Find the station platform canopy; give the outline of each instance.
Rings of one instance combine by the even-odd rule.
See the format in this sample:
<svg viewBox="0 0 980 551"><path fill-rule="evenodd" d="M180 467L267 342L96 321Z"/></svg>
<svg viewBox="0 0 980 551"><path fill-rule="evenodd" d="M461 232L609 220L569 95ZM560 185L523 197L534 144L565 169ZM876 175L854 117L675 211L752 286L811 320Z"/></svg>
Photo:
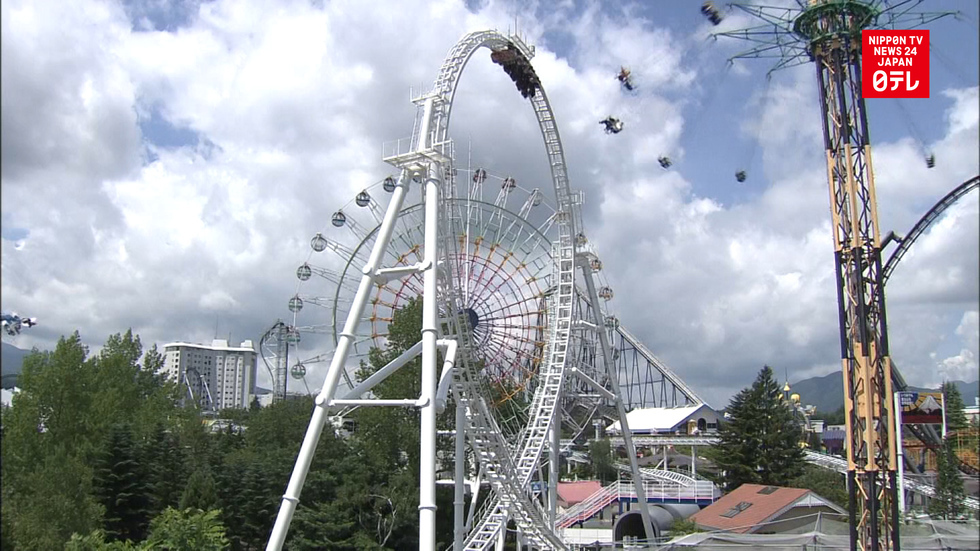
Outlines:
<svg viewBox="0 0 980 551"><path fill-rule="evenodd" d="M721 416L709 406L704 404L671 408L638 408L627 413L627 422L631 433L635 435L654 435L701 434L715 431ZM616 435L622 435L621 423L617 421L606 427L607 434Z"/></svg>

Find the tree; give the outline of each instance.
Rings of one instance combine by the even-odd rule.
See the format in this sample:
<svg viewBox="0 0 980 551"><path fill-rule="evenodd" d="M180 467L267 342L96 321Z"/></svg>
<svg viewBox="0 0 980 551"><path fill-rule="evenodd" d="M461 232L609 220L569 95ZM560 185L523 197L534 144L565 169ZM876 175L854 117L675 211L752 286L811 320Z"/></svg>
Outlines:
<svg viewBox="0 0 980 551"><path fill-rule="evenodd" d="M183 510L194 508L199 509L209 509L217 504L218 498L215 482L209 468L203 467L194 471L189 478L180 499L180 509Z"/></svg>
<svg viewBox="0 0 980 551"><path fill-rule="evenodd" d="M220 511L216 510L203 511L198 509L179 510L168 508L151 522L149 535L144 545L140 546L140 550L169 551L223 551L228 549L230 544L225 534L225 528L219 518Z"/></svg>
<svg viewBox="0 0 980 551"><path fill-rule="evenodd" d="M814 419L824 420L825 425L842 425L846 424L844 407L842 406L833 412L824 412L816 411L810 418Z"/></svg>
<svg viewBox="0 0 980 551"><path fill-rule="evenodd" d="M369 455L385 462L380 467L386 471L404 468L418 473L419 465L420 443L418 430L411 429L419 426L420 414L417 408L372 407L360 409L357 413L357 429L355 434ZM403 307L394 312L388 328L388 340L386 349L372 348L369 353L370 365L365 366L357 373L358 379L363 380L399 356L418 342L421 338L422 300L414 297ZM371 389L377 398L392 399L419 397L421 391L421 357L417 357Z"/></svg>
<svg viewBox="0 0 980 551"><path fill-rule="evenodd" d="M104 450L96 464L94 472L94 493L105 509L103 524L107 536L112 540L124 540L139 541L143 539L150 516L150 499L144 471L140 466L136 450L133 445L131 429L128 425L118 424L112 428Z"/></svg>
<svg viewBox="0 0 980 551"><path fill-rule="evenodd" d="M944 400L947 429L951 431L967 428L968 422L963 410L965 406L960 392L955 383L947 382L940 387L940 391L943 392Z"/></svg>
<svg viewBox="0 0 980 551"><path fill-rule="evenodd" d="M168 507L177 507L184 489L187 473L184 456L176 435L167 429L161 422L146 439L138 447L139 456L146 472L149 501L150 518L155 517Z"/></svg>
<svg viewBox="0 0 980 551"><path fill-rule="evenodd" d="M802 431L788 405L783 400L782 393L770 367L766 365L760 372L752 386L741 391L733 398L727 408L728 419L719 428L719 443L708 449L704 455L725 473L719 478L729 492L744 483L754 483L785 486L793 479L803 474L804 453L800 446Z"/></svg>
<svg viewBox="0 0 980 551"><path fill-rule="evenodd" d="M612 447L608 438L601 438L603 439L589 441L588 457L590 464L589 474L599 480L604 485L616 479L618 475L615 465L615 460Z"/></svg>
<svg viewBox="0 0 980 551"><path fill-rule="evenodd" d="M831 470L814 465L806 465L803 474L791 480L788 485L791 487L809 489L823 497L846 509L848 505L848 495L844 476Z"/></svg>
<svg viewBox="0 0 980 551"><path fill-rule="evenodd" d="M220 511L216 510L204 511L197 509L178 510L173 508L167 508L151 522L149 535L145 542L137 544L131 542L107 541L105 531L97 530L83 536L78 533L73 534L65 546L65 551L226 551L230 545L219 517Z"/></svg>
<svg viewBox="0 0 980 551"><path fill-rule="evenodd" d="M98 528L102 514L102 508L92 496L92 469L63 449L39 459L39 463L25 478L31 483L5 494L3 507L9 507L13 514L10 522L15 548L19 551L45 551L63 548L73 533L87 534ZM5 476L4 485L9 484Z"/></svg>
<svg viewBox="0 0 980 551"><path fill-rule="evenodd" d="M938 458L936 492L934 497L930 502L928 510L930 515L940 516L944 519L956 519L963 511L963 501L965 494L963 481L960 476L958 467L959 461L956 455L952 439L947 437L943 441Z"/></svg>
<svg viewBox="0 0 980 551"><path fill-rule="evenodd" d="M678 537L684 535L700 532L702 531L698 526L696 522L690 519L677 519L670 525L669 533L671 537Z"/></svg>
<svg viewBox="0 0 980 551"><path fill-rule="evenodd" d="M106 541L106 533L102 530L97 530L83 536L77 533L73 534L71 538L65 545L65 551L136 551L137 548L130 542L123 542L119 541L109 542Z"/></svg>
<svg viewBox="0 0 980 551"><path fill-rule="evenodd" d="M137 364L143 353L139 338L130 332L110 336L100 354L91 358L78 332L60 339L53 352L35 352L25 358L21 392L4 420L3 473L4 496L14 502L7 519L18 549L62 549L73 532L86 535L100 526L102 511L109 509L110 537L138 538L144 532L149 513L146 507L150 500L136 450L153 426L169 426L174 407L171 388L150 371L160 364L152 349L144 358L146 369ZM121 422L134 430L116 431L113 427ZM99 466L98 474L90 466Z"/></svg>
<svg viewBox="0 0 980 551"><path fill-rule="evenodd" d="M102 509L92 495L92 470L89 464L102 439L92 438L90 413L91 397L91 363L87 361L87 351L77 332L69 337L62 337L53 352L33 352L26 357L20 381L23 386L13 405L3 416L2 472L4 535L19 550L63 548L73 532L88 533L99 527Z"/></svg>

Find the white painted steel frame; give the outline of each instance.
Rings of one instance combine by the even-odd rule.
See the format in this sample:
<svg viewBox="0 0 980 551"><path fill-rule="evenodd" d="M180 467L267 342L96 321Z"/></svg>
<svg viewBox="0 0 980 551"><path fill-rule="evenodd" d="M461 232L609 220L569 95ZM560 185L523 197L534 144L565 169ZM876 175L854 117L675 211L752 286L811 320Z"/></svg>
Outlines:
<svg viewBox="0 0 980 551"><path fill-rule="evenodd" d="M440 258L451 275L453 236L440 225L439 213L442 178L452 183L452 146L447 137L452 101L462 68L478 48L500 49L512 43L529 59L534 53L519 37L507 37L494 30L467 34L450 52L431 93L417 100L421 107L413 132L411 151L385 159L403 169L362 276L321 392L316 398L314 412L283 499L267 549L278 550L282 546L329 409L337 401L334 396L371 289L378 279L403 274L381 268L380 263L392 237L394 225L403 204L409 181L415 174L424 177L425 201L425 261L415 269L424 273L422 348L422 395L417 403L422 409L419 549L435 549L436 342L438 338L438 301L449 308L450 320L458 320L457 301L459 291L448 276L441 290L436 262ZM556 415L573 312L575 254L575 222L580 216L569 188L564 157L554 117L542 88L531 99L548 153L557 202L559 235L555 255L558 289L548 315L552 336L547 343L545 384L540 385L531 406L534 412L515 458L480 393L474 363L467 358L471 348L466 330L456 332L460 340L459 367L453 371L456 406L465 410L466 432L481 464L481 469L496 492L490 514L472 532L465 548L482 549L491 543L508 517L515 520L526 543L542 548L565 548L538 503L532 502L525 491L551 430L557 431ZM459 547L460 522L459 485L457 480L456 548ZM610 348L600 328L607 368L612 369ZM653 534L648 516L644 510L644 524L648 534ZM446 250L439 253L440 229ZM625 413L619 398L620 414L625 424ZM640 479L633 459L634 478ZM451 197L453 187L449 185L444 188ZM594 285L590 293L596 301ZM618 393L613 372L614 390Z"/></svg>
<svg viewBox="0 0 980 551"><path fill-rule="evenodd" d="M501 473L489 468L488 477L495 486L497 501L480 525L473 529L465 548L484 549L493 541L503 522L510 516L516 520L530 542L537 540L559 544L548 527L539 522L540 512L525 510L535 506L524 499L524 488L540 458L561 392L561 376L564 365L571 319L571 305L569 300L566 319L551 319L553 327L564 327L555 337L561 340L558 363L550 362L552 374L533 401L538 403L537 416L532 416L529 425L536 428L525 435L517 461L518 473L504 467ZM483 31L468 34L451 50L433 89L444 100L436 103L431 141L434 145L448 143L448 125L451 113L452 101L461 71L474 52L481 47L500 49L512 44L528 58L533 57L533 50L517 37L507 37L496 31ZM549 157L556 197L559 216L559 248L564 253L568 274L574 279L574 253L572 207L563 153L554 118L543 90L539 89L532 101ZM500 463L502 455L510 456L511 448L499 440L499 435L485 434L493 420L481 399L475 407L468 407L475 451L485 459ZM467 381L462 376L456 398L465 400L463 393L475 390L475 379ZM509 503L501 503L499 496L510 493ZM569 298L574 291L574 281L569 281ZM536 525L526 525L529 516L534 518ZM549 339L547 347L555 346L553 339ZM464 353L461 358L465 365L466 357ZM516 488L503 488L511 484Z"/></svg>
<svg viewBox="0 0 980 551"><path fill-rule="evenodd" d="M341 334L324 383L315 401L315 407L282 501L267 547L267 551L279 551L282 547L295 510L318 443L328 416L329 401L333 400L341 373L345 371L348 351L357 331L357 326L374 282L374 273L379 267L384 251L392 236L395 221L404 201L411 174L404 170L394 191L376 242L366 265L346 323Z"/></svg>

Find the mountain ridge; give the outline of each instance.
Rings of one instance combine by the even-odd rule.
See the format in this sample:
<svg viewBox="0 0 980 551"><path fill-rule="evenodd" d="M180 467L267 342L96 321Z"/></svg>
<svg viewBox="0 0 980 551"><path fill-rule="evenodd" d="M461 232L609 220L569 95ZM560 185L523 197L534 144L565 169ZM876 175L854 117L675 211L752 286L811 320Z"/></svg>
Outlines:
<svg viewBox="0 0 980 551"><path fill-rule="evenodd" d="M842 371L837 371L827 375L809 378L790 384L791 393L800 394L802 404L816 406L817 411L827 413L835 412L843 406L844 400ZM965 382L961 381L951 381L959 389L965 405L969 406L973 405L980 389L980 381ZM921 392L935 392L939 388L930 388L910 386L907 390Z"/></svg>
<svg viewBox="0 0 980 551"><path fill-rule="evenodd" d="M9 343L3 342L0 348L0 378L3 388L9 388L16 385L16 381L21 371L24 358L32 351L21 349Z"/></svg>

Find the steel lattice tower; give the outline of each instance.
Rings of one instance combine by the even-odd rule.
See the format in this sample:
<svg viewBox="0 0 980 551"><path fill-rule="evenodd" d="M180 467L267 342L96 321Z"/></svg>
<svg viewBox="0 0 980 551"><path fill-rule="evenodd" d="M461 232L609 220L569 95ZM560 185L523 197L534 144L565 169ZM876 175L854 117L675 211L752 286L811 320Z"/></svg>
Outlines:
<svg viewBox="0 0 980 551"><path fill-rule="evenodd" d="M923 0L909 0L893 3L846 0L797 0L798 8L733 4L739 9L763 21L763 25L714 35L750 40L757 45L734 58L777 58L774 70L814 61L816 66L834 238L841 350L848 449L848 480L851 550L900 549L896 476L896 440L892 394L892 364L889 356L882 273L881 242L868 126L861 83L861 31L865 29L900 29L924 24L949 14L912 12Z"/></svg>
<svg viewBox="0 0 980 551"><path fill-rule="evenodd" d="M288 347L295 334L288 325L278 319L266 332L260 340L260 348L263 361L270 373L273 385L272 394L273 403L277 403L285 400L288 370Z"/></svg>

